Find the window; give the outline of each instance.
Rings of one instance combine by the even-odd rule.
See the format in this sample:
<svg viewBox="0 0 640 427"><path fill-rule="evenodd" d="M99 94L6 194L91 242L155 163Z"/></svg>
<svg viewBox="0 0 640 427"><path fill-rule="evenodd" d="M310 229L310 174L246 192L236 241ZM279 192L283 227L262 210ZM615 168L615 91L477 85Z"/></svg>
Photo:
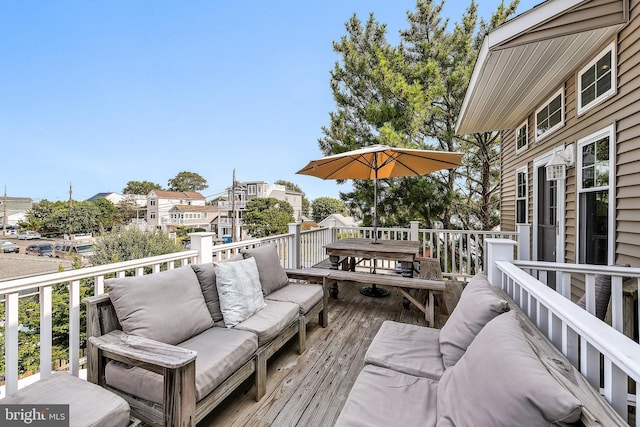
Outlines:
<svg viewBox="0 0 640 427"><path fill-rule="evenodd" d="M156 218L156 214L154 213L150 213L150 219L154 219Z"/></svg>
<svg viewBox="0 0 640 427"><path fill-rule="evenodd" d="M248 185L247 189L248 195L255 195L257 194L257 190L256 185Z"/></svg>
<svg viewBox="0 0 640 427"><path fill-rule="evenodd" d="M528 192L527 168L526 166L517 170L516 171L516 224L527 224L528 214L528 208L527 204Z"/></svg>
<svg viewBox="0 0 640 427"><path fill-rule="evenodd" d="M578 106L577 113L581 114L604 100L615 93L616 63L615 43L612 43L578 73L577 79L578 95Z"/></svg>
<svg viewBox="0 0 640 427"><path fill-rule="evenodd" d="M516 152L527 148L528 142L528 125L526 121L521 126L517 128L516 133Z"/></svg>
<svg viewBox="0 0 640 427"><path fill-rule="evenodd" d="M611 264L613 260L611 248L613 244L612 226L613 215L610 197L612 193L613 173L610 162L613 145L613 125L611 127L579 141L578 163L578 207L579 211L578 236L578 261L581 263L603 265Z"/></svg>
<svg viewBox="0 0 640 427"><path fill-rule="evenodd" d="M156 204L156 200L150 200L150 204L151 206L155 206Z"/></svg>
<svg viewBox="0 0 640 427"><path fill-rule="evenodd" d="M543 138L564 125L564 108L563 91L561 88L557 93L552 96L541 108L537 110L535 115L536 125L536 140L539 140Z"/></svg>

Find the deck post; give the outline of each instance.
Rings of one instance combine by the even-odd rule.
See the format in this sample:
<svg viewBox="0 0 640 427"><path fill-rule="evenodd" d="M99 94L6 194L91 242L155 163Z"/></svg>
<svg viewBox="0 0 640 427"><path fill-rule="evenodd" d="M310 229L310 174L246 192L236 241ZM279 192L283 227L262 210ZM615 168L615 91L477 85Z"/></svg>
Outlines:
<svg viewBox="0 0 640 427"><path fill-rule="evenodd" d="M216 234L212 232L195 232L193 233L189 233L191 240L191 250L199 250L198 262L199 264L207 263L211 263L213 260L212 252L213 254L213 236Z"/></svg>
<svg viewBox="0 0 640 427"><path fill-rule="evenodd" d="M484 267L489 282L495 286L501 287L501 274L496 265L496 261L514 261L514 248L517 244L516 240L495 238L486 238L485 243L486 264Z"/></svg>
<svg viewBox="0 0 640 427"><path fill-rule="evenodd" d="M288 223L289 233L294 235L293 240L293 244L291 250L290 256L291 256L289 263L290 267L296 269L301 269L301 223L296 222L296 223Z"/></svg>
<svg viewBox="0 0 640 427"><path fill-rule="evenodd" d="M419 226L420 222L413 220L415 221L410 221L410 233L409 240L419 241Z"/></svg>
<svg viewBox="0 0 640 427"><path fill-rule="evenodd" d="M519 224L515 227L518 234L518 242L517 259L527 261L531 260L530 255L530 224Z"/></svg>

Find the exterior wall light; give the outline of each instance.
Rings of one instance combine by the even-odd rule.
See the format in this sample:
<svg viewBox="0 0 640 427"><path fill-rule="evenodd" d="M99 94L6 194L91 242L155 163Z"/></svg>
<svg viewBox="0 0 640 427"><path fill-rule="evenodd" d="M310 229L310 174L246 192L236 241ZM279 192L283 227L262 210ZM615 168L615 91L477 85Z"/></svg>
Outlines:
<svg viewBox="0 0 640 427"><path fill-rule="evenodd" d="M569 166L573 166L574 162L574 145L570 144L563 148L559 148L554 154L549 162L545 166L547 181L551 181L564 180L566 177L566 168Z"/></svg>

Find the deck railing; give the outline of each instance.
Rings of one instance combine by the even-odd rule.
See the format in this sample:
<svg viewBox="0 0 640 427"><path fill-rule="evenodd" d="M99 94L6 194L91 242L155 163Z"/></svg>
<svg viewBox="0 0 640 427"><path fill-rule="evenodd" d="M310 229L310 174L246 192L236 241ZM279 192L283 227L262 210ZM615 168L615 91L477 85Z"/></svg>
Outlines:
<svg viewBox="0 0 640 427"><path fill-rule="evenodd" d="M640 345L622 333L623 318L622 301L622 277L640 277L638 269L627 269L619 267L541 263L514 261L510 253L508 242L489 240L490 250L488 275L491 283L502 288L523 310L537 326L597 390L601 390L605 398L620 415L627 419L630 406L639 407L640 395L631 393L640 381ZM612 276L612 327L595 316L595 273ZM581 308L571 300L571 275L583 275L586 284L587 300L587 310ZM558 270L562 276L559 293L531 275L530 271ZM640 419L636 416L636 425L640 427ZM633 313L623 313L627 317Z"/></svg>
<svg viewBox="0 0 640 427"><path fill-rule="evenodd" d="M68 338L69 371L77 376L82 365L81 350L85 344L80 342L81 332L81 291L90 288L89 295L104 293L104 282L107 278L134 275L152 274L184 264L229 259L244 249L272 243L278 247L282 266L289 268L310 267L326 259L324 246L338 238L349 236L368 237L368 228L323 228L301 232L301 224L291 224L289 233L261 239L248 240L221 245L213 245L213 233L192 233L192 250L172 254L113 264L8 280L0 282L0 294L4 298L5 316L4 322L5 392L11 394L19 388L19 332L21 328L19 317L19 300L26 295L38 294L39 326L40 378L50 375L53 349L52 311L61 307L53 307L53 289L64 285L69 290L68 305L69 331ZM448 275L462 274L466 275L473 274L468 265L448 260L471 259L475 269L482 265L482 240L486 234L482 232L474 232L438 230L419 230L417 223L412 223L410 228L379 228L379 238L421 240L424 255L426 248L430 248L429 256L438 256L447 263L444 272ZM513 236L513 233L500 233L499 236ZM396 268L390 264L388 268Z"/></svg>

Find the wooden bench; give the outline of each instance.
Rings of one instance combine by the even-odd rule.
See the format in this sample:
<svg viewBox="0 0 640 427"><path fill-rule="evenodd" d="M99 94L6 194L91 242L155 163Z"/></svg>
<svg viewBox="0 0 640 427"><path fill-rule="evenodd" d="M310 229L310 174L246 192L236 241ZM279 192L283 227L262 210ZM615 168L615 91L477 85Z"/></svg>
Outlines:
<svg viewBox="0 0 640 427"><path fill-rule="evenodd" d="M312 283L323 283L326 287L331 286L331 295L335 300L338 296L338 282L350 282L366 284L374 284L384 286L394 287L410 302L425 314L425 319L429 326L433 326L435 318L434 307L434 291L444 292L445 288L445 282L441 280L430 280L418 278L412 278L389 274L377 274L349 271L318 268L313 267L305 269L287 269L287 275L291 278L303 280L307 280ZM425 303L423 304L415 298L407 291L408 289L427 290L427 297Z"/></svg>

